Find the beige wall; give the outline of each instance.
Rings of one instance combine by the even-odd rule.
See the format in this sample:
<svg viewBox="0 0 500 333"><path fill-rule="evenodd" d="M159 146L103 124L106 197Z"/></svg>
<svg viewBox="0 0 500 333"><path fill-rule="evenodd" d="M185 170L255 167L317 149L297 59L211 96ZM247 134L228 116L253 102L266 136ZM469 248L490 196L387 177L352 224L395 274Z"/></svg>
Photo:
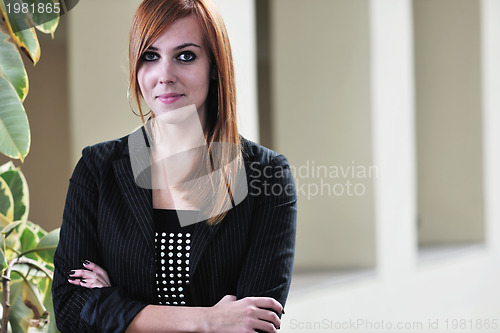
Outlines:
<svg viewBox="0 0 500 333"><path fill-rule="evenodd" d="M419 240L420 244L479 241L484 240L483 146L482 129L480 22L480 1L462 0L420 0L414 2L415 39L416 103L416 119L417 137Z"/></svg>
<svg viewBox="0 0 500 333"><path fill-rule="evenodd" d="M273 0L271 10L271 29L270 54L272 73L273 148L286 155L293 167L308 170L310 174L297 175L296 181L299 191L296 269L318 269L346 267L368 267L375 265L375 251L373 178L335 176L331 174L316 176L312 174L318 167L330 170L351 167L369 169L373 166L372 161L370 66L369 1L291 0ZM349 183L362 185L365 190L362 195L347 195Z"/></svg>
<svg viewBox="0 0 500 333"><path fill-rule="evenodd" d="M130 109L126 97L128 82L128 32L133 14L140 1L136 0L110 0L106 1L88 0L82 1L68 14L69 27L68 40L69 55L70 129L71 153L73 167L81 155L81 151L85 146L124 136L141 124L140 118L134 115Z"/></svg>

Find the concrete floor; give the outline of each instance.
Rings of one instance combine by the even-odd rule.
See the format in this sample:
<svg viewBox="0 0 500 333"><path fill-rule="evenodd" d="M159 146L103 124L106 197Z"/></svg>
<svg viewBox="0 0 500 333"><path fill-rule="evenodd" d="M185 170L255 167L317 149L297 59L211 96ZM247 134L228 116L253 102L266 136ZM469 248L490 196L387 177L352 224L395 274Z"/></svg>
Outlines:
<svg viewBox="0 0 500 333"><path fill-rule="evenodd" d="M483 246L471 245L467 246L441 247L420 249L417 265L412 272L398 277L384 276L374 270L358 270L308 273L297 272L294 277L282 320L281 332L399 332L403 333L418 332L500 332L500 258Z"/></svg>

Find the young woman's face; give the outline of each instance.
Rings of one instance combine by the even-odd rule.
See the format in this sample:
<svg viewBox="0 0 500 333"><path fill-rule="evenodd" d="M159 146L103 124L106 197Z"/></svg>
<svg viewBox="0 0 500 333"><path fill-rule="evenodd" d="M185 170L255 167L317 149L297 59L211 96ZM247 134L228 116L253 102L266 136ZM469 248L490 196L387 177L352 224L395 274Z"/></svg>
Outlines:
<svg viewBox="0 0 500 333"><path fill-rule="evenodd" d="M202 125L205 118L205 106L209 87L210 75L210 66L208 52L204 40L204 36L201 26L193 15L191 16L180 19L167 28L152 45L145 51L140 60L138 72L138 81L143 98L156 116L160 116L167 121L173 123L182 122L185 115L172 111L195 103Z"/></svg>

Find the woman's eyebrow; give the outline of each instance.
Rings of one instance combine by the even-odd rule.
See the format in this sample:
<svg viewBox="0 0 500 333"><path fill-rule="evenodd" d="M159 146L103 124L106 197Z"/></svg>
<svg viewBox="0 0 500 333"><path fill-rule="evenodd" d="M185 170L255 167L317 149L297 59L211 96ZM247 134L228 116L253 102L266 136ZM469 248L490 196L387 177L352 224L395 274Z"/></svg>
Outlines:
<svg viewBox="0 0 500 333"><path fill-rule="evenodd" d="M174 48L176 49L173 50L179 50L187 47L192 46L200 48L202 47L194 43L184 43L180 45Z"/></svg>
<svg viewBox="0 0 500 333"><path fill-rule="evenodd" d="M201 49L201 46L198 45L194 43L184 43L174 48L174 50L178 50L191 46L197 47ZM159 51L159 49L153 46L150 46L146 49L148 50L155 51Z"/></svg>

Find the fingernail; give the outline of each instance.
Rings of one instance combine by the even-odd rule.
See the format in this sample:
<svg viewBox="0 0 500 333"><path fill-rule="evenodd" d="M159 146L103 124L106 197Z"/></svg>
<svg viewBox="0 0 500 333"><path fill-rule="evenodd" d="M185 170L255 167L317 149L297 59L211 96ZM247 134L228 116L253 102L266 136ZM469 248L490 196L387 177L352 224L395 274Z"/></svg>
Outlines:
<svg viewBox="0 0 500 333"><path fill-rule="evenodd" d="M83 265L88 265L91 263L87 260L83 260L81 261Z"/></svg>
<svg viewBox="0 0 500 333"><path fill-rule="evenodd" d="M81 279L79 280L83 283L86 283L86 280L85 279Z"/></svg>
<svg viewBox="0 0 500 333"><path fill-rule="evenodd" d="M67 278L72 281L76 280L76 278L72 277Z"/></svg>
<svg viewBox="0 0 500 333"><path fill-rule="evenodd" d="M282 312L282 314L285 314L285 311L283 307Z"/></svg>
<svg viewBox="0 0 500 333"><path fill-rule="evenodd" d="M68 277L69 276L74 274L76 272L73 270L71 270L67 272Z"/></svg>

